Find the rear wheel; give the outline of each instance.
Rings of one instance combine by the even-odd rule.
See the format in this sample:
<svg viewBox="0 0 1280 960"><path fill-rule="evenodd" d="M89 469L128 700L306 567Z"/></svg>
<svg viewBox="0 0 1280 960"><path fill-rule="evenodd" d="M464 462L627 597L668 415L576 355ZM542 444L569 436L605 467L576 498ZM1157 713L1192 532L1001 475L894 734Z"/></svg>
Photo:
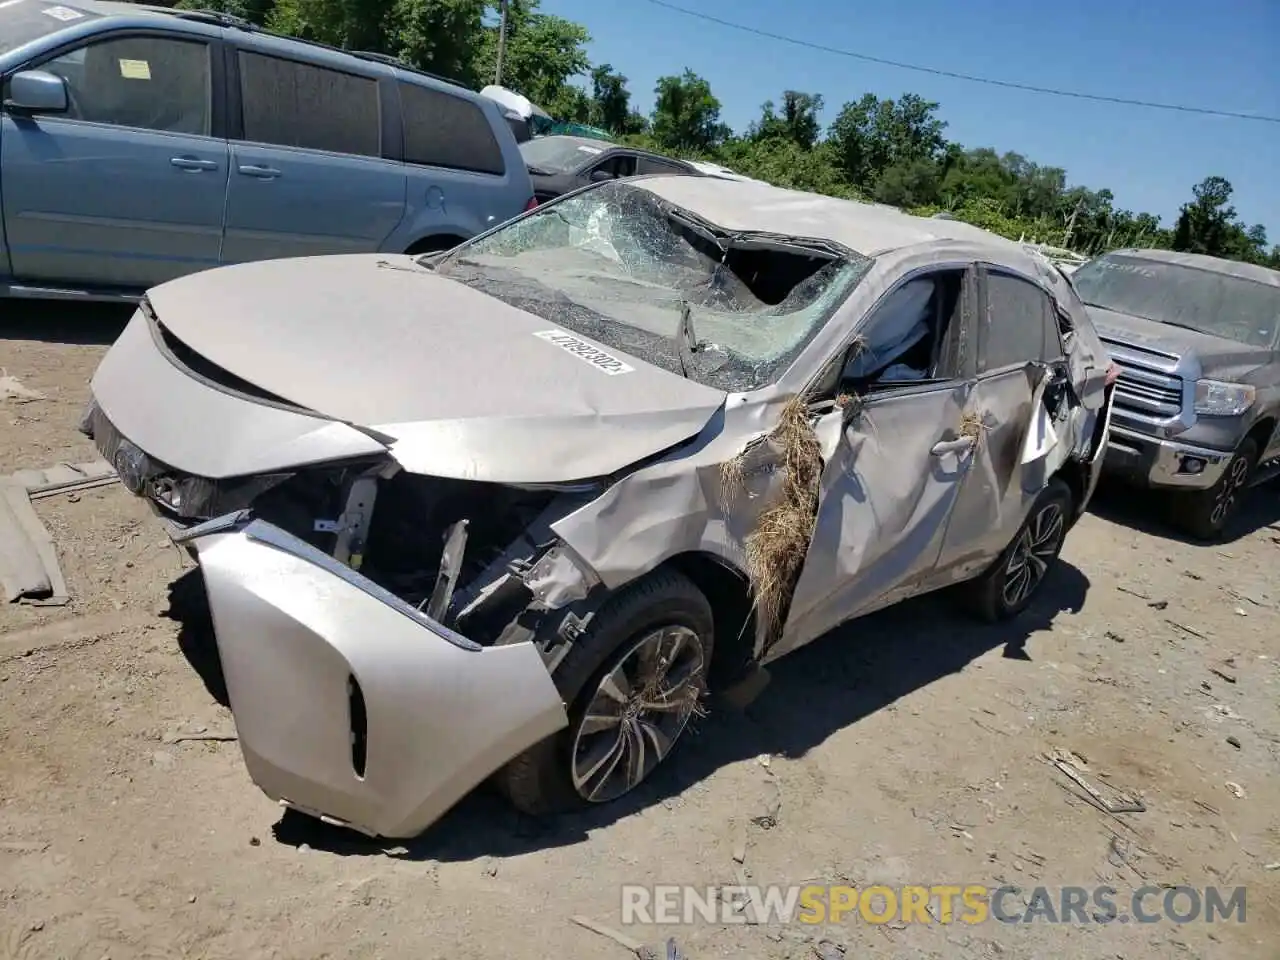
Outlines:
<svg viewBox="0 0 1280 960"><path fill-rule="evenodd" d="M1004 621L1016 616L1029 606L1058 558L1069 526L1074 499L1069 486L1060 478L1054 477L1040 494L1018 533L991 567L971 585L963 586L960 595L973 614L990 622Z"/></svg>
<svg viewBox="0 0 1280 960"><path fill-rule="evenodd" d="M1236 450L1217 483L1207 490L1178 494L1172 500L1172 519L1177 526L1197 539L1211 541L1219 538L1238 511L1245 498L1258 457L1258 446L1252 438L1246 438Z"/></svg>
<svg viewBox="0 0 1280 960"><path fill-rule="evenodd" d="M555 681L569 707L569 726L510 761L494 778L501 791L523 812L539 815L617 799L644 782L674 749L704 695L713 651L713 618L708 600L691 581L675 571L658 571L619 592L604 604L557 670Z"/></svg>

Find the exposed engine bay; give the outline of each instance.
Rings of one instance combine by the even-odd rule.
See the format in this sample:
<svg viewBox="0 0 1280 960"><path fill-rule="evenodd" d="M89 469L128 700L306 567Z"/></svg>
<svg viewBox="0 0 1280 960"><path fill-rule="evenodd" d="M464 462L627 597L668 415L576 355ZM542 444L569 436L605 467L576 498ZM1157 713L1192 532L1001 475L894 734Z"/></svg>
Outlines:
<svg viewBox="0 0 1280 960"><path fill-rule="evenodd" d="M134 494L144 497L174 533L218 517L246 510L336 558L445 626L483 646L537 638L548 656L585 624L572 613L558 618L559 630L545 630L547 613L584 598L588 585L576 566L565 578L564 551L548 524L601 492L592 488L532 488L410 474L386 457L307 466L295 471L216 480L185 474L153 459L119 434L96 405L90 405L81 427L118 471L123 484Z"/></svg>

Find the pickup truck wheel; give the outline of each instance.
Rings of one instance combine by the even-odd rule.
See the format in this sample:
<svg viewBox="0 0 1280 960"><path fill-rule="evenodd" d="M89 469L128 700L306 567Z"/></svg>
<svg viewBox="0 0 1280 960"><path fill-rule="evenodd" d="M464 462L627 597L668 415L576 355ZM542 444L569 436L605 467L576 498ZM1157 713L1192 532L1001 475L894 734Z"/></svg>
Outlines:
<svg viewBox="0 0 1280 960"><path fill-rule="evenodd" d="M1019 531L991 567L973 583L960 586L958 595L971 613L983 620L994 623L1014 618L1029 606L1058 558L1069 526L1074 498L1070 488L1060 477L1054 477L1040 494Z"/></svg>
<svg viewBox="0 0 1280 960"><path fill-rule="evenodd" d="M533 815L543 815L619 798L643 782L672 751L703 699L713 650L713 616L708 600L690 580L675 571L660 570L625 588L606 601L557 669L555 681L569 707L569 726L516 757L494 776L494 782L518 810Z"/></svg>
<svg viewBox="0 0 1280 960"><path fill-rule="evenodd" d="M1220 537L1243 503L1258 457L1258 446L1252 438L1246 438L1236 450L1217 483L1207 490L1180 494L1173 498L1173 518L1175 523L1192 536L1203 541L1213 541Z"/></svg>

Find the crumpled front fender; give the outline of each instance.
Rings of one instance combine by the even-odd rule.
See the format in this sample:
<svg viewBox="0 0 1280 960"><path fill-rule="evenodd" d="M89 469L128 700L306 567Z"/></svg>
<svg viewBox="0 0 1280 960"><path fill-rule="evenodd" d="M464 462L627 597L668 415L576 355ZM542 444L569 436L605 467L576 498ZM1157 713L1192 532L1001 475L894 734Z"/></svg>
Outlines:
<svg viewBox="0 0 1280 960"><path fill-rule="evenodd" d="M286 805L374 836L416 836L507 760L567 725L566 710L537 650L529 642L486 648L454 633L349 568L274 525L242 515L211 521L182 534L198 550L239 743L251 777L265 793Z"/></svg>

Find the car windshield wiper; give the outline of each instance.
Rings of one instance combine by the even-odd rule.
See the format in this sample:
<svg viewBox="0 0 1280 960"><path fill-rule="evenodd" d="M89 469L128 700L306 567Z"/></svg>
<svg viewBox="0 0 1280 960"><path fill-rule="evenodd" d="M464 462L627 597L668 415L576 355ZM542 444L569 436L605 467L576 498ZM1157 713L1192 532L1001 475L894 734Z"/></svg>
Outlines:
<svg viewBox="0 0 1280 960"><path fill-rule="evenodd" d="M538 166L526 164L527 172L532 175L539 176L550 176L554 175L552 172Z"/></svg>

